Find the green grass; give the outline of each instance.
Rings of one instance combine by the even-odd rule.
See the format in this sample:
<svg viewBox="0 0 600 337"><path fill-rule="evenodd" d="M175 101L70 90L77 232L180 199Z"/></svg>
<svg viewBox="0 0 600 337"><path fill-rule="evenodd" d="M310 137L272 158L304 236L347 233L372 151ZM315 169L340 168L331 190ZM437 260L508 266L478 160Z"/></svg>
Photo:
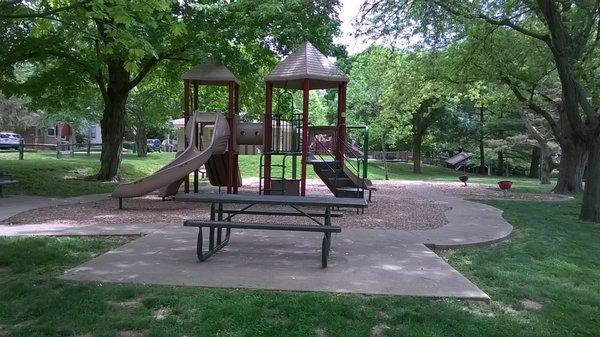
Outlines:
<svg viewBox="0 0 600 337"><path fill-rule="evenodd" d="M98 283L79 283L62 281L54 278L65 269L125 242L125 238L2 238L0 242L0 336L115 336L124 331L140 331L152 336L318 336L317 331L328 336L370 336L374 326L386 326L384 336L593 336L600 331L600 263L596 255L600 248L600 226L576 220L578 205L576 201L564 203L544 203L493 201L493 205L503 209L508 220L516 226L517 234L508 242L484 248L467 248L445 251L440 254L492 297L489 303L447 299L432 299L386 296L338 295L334 294L242 290ZM522 304L524 298L543 304L540 310L526 310ZM162 309L167 315L162 321L155 318L156 311Z"/></svg>
<svg viewBox="0 0 600 337"><path fill-rule="evenodd" d="M14 153L7 154L0 153L0 171L11 174L14 179L20 182L17 184L5 186L7 194L15 194L53 196L62 197L111 192L117 183L95 181L91 176L98 172L100 165L98 153L91 156L79 155L72 158L67 156L57 160L54 153L25 153L25 160L18 160L18 154ZM130 181L151 174L166 164L172 158L174 154L162 153L151 153L145 158L138 158L134 155L126 154L123 158L122 168L123 180Z"/></svg>
<svg viewBox="0 0 600 337"><path fill-rule="evenodd" d="M393 163L388 163L389 177L392 180L412 180L435 181L447 181L458 182L458 177L462 173L453 170L437 166L427 165L422 165L422 174L414 174L412 171L412 163L401 163L395 162ZM469 173L469 183L480 183L496 185L500 180L510 180L514 183L512 191L516 192L531 193L547 192L551 191L555 184L541 185L538 179L522 177L509 177L489 176L473 174ZM377 161L370 161L369 166L369 177L372 179L385 179L385 172L383 162Z"/></svg>
<svg viewBox="0 0 600 337"><path fill-rule="evenodd" d="M99 155L95 154L91 156L78 155L73 158L67 156L57 160L54 153L25 153L25 160L18 160L18 153L0 153L0 171L10 173L20 183L13 185L5 186L7 194L15 194L53 196L62 197L111 192L117 184L113 182L99 182L89 178L99 170ZM151 174L169 162L173 159L173 153L151 153L145 158L140 158L130 154L124 155L122 166L122 177L124 181L131 181ZM390 179L399 180L457 181L458 172L440 167L424 165L422 175L412 174L412 165L405 163L389 163ZM518 192L549 192L554 185L540 185L538 180L519 177L508 178L515 182L513 191ZM242 155L238 161L243 178L258 177L260 156ZM383 163L373 160L369 165L369 178L374 179L384 179L384 172ZM505 178L471 175L470 182L494 184ZM287 159L286 177L291 177L291 160ZM318 178L312 169L307 167L307 178ZM273 164L281 164L281 157L273 157ZM274 168L273 175L278 175L278 168ZM298 177L300 173L298 164Z"/></svg>

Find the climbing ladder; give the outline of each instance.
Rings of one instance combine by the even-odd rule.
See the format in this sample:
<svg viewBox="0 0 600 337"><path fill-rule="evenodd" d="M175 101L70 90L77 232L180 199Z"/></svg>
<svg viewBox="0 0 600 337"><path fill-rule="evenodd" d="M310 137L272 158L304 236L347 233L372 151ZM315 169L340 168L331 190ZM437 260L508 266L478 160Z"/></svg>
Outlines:
<svg viewBox="0 0 600 337"><path fill-rule="evenodd" d="M300 130L302 114L292 114L288 120L282 115L272 115L271 126L273 135L270 146L271 151L261 154L259 164L259 194L265 194L264 179L265 155L271 156L270 173L271 173L269 194L276 195L299 195L299 185L300 181L297 173L298 160L301 156L300 145ZM280 163L273 162L278 158L282 159ZM291 168L291 172L287 169Z"/></svg>

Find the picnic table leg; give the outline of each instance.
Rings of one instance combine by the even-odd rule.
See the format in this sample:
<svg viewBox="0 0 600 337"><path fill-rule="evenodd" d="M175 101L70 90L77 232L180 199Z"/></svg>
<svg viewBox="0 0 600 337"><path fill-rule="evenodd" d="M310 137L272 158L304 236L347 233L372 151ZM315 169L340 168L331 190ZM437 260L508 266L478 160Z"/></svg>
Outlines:
<svg viewBox="0 0 600 337"><path fill-rule="evenodd" d="M209 229L209 234L208 243L209 245L208 250L205 254L203 251L203 235L202 231L203 227L199 227L198 239L197 246L197 256L200 262L203 262L215 253L224 247L229 243L231 229L227 228L226 233L224 240L222 240L222 228L217 228L216 243L215 245L215 228L211 227ZM223 206L220 202L218 207L215 206L215 203L211 203L210 217L211 221L215 221L215 219L222 220L223 216Z"/></svg>
<svg viewBox="0 0 600 337"><path fill-rule="evenodd" d="M328 259L330 250L331 238L331 233L327 231L324 235L322 243L322 268L326 268L328 263Z"/></svg>
<svg viewBox="0 0 600 337"><path fill-rule="evenodd" d="M202 227L199 227L198 230L199 230L198 234L197 243L197 256L199 261L204 261L203 250L202 252L203 246L203 240Z"/></svg>
<svg viewBox="0 0 600 337"><path fill-rule="evenodd" d="M328 258L330 249L331 237L331 233L327 231L324 235L322 243L322 267L326 269L328 262ZM324 224L326 226L331 226L331 207L326 207L325 211Z"/></svg>
<svg viewBox="0 0 600 337"><path fill-rule="evenodd" d="M219 203L218 212L218 221L222 221L223 219L223 204L221 203ZM216 228L217 232L217 244L220 245L221 243L222 232L222 228L221 227L217 227L219 228Z"/></svg>
<svg viewBox="0 0 600 337"><path fill-rule="evenodd" d="M209 251L213 251L215 247L214 244L214 229L215 228L211 227L209 229Z"/></svg>

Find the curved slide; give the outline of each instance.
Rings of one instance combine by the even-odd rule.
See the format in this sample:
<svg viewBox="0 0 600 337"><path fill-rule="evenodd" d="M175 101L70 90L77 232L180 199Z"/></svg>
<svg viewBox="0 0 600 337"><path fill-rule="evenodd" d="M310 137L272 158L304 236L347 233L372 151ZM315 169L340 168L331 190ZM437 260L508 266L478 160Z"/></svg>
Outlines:
<svg viewBox="0 0 600 337"><path fill-rule="evenodd" d="M176 194L180 185L185 177L208 161L213 154L221 154L226 151L230 130L226 118L220 114L216 113L200 113L192 116L186 126L186 136L189 141L189 145L170 163L155 173L149 176L130 183L125 183L119 184L112 194L113 197L125 198L134 197L145 195L159 189L159 195L164 197ZM203 151L199 150L196 146L198 134L194 126L198 123L214 123L214 132L208 146Z"/></svg>

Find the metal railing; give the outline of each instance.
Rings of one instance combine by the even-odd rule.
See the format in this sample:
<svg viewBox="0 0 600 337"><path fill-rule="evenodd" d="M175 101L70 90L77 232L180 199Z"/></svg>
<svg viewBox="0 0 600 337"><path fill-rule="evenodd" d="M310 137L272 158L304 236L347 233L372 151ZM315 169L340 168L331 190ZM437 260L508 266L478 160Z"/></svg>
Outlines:
<svg viewBox="0 0 600 337"><path fill-rule="evenodd" d="M349 164L352 168L351 172L353 175L355 170L357 181L356 183L357 187L357 196L362 190L364 193L366 176L364 173L367 171L361 163L364 159L360 156L356 154L354 150L351 147L349 143L338 138L338 141L343 144L344 149L343 154L344 164ZM347 157L345 153L346 153L346 149L355 157L356 161L356 168L353 164L351 158ZM363 168L363 174L361 174L361 165Z"/></svg>
<svg viewBox="0 0 600 337"><path fill-rule="evenodd" d="M317 143L315 145L315 150L313 156L316 160L316 156L319 156L320 161L326 165L328 170L332 172L333 178L333 184L335 190L338 186L338 172L335 170L339 170L339 168L334 168L330 165L331 161L327 161L317 150L317 146L320 145L327 153L330 157L335 158L335 156L327 146L321 142L315 134L311 135ZM314 124L309 123L309 130L312 126L314 130Z"/></svg>

